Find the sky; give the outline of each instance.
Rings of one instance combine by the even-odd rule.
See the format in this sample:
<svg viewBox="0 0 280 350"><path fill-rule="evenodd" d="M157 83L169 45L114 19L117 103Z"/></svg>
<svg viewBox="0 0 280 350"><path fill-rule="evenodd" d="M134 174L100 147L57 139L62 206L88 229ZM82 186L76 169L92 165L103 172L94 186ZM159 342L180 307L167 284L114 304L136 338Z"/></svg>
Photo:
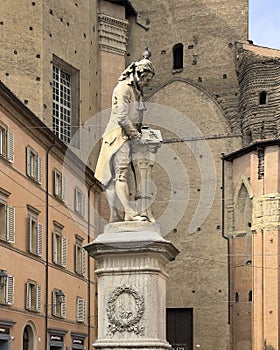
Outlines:
<svg viewBox="0 0 280 350"><path fill-rule="evenodd" d="M253 41L255 45L266 46L266 47L275 48L280 50L280 0L249 0L249 39Z"/></svg>

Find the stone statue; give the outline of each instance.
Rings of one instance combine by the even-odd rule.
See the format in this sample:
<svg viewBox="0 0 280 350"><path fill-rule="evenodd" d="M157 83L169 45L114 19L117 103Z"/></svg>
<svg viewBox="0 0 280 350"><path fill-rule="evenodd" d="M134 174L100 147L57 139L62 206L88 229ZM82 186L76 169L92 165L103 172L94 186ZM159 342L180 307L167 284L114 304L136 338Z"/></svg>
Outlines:
<svg viewBox="0 0 280 350"><path fill-rule="evenodd" d="M145 107L143 99L143 88L147 86L155 74L153 65L149 59L151 55L146 47L143 55L143 59L139 61L131 63L122 73L112 95L112 109L110 119L104 133L100 152L95 173L96 178L101 182L104 187L106 196L110 209L110 222L127 221L154 221L149 211L146 206L143 210L138 206L130 201L129 195L128 176L129 169L134 166L134 176L136 183L136 201L147 196L142 196L138 186L143 177L147 176L137 167L143 162L143 158L147 168L151 165L150 156L147 157L147 152L154 153L157 147L155 142L151 142L142 134L141 129ZM135 155L138 155L135 161L132 160ZM125 217L120 216L122 211Z"/></svg>

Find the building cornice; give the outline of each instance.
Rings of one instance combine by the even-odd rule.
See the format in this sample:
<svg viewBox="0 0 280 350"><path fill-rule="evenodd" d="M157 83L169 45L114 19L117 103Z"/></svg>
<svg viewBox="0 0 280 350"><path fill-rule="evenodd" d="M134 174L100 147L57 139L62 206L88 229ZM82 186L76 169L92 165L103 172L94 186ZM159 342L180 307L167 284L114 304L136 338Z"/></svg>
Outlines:
<svg viewBox="0 0 280 350"><path fill-rule="evenodd" d="M98 43L100 50L105 51L112 53L121 55L125 55L126 51L127 41L127 37L128 21L125 19L116 18L103 13L98 13Z"/></svg>

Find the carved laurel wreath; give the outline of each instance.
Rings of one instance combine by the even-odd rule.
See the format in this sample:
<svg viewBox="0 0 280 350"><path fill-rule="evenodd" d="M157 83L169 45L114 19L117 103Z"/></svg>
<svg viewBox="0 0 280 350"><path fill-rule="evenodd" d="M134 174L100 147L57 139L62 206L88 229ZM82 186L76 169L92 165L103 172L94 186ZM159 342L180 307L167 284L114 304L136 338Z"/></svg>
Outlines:
<svg viewBox="0 0 280 350"><path fill-rule="evenodd" d="M135 334L142 335L144 334L144 327L137 325L142 317L145 308L144 305L144 298L138 294L138 292L131 287L125 285L121 285L114 290L110 295L107 304L106 310L108 318L110 322L108 326L109 331L113 334L118 331L118 332L122 332L126 331L130 332L134 332ZM134 299L136 312L128 311L118 312L116 309L116 302L119 296L124 293L131 295Z"/></svg>

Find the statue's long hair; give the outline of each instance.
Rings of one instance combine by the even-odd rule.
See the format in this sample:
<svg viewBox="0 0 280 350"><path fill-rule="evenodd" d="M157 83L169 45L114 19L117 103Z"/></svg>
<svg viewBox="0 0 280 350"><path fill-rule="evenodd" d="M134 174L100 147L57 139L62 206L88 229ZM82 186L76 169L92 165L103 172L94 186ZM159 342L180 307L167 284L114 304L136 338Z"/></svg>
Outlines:
<svg viewBox="0 0 280 350"><path fill-rule="evenodd" d="M145 58L139 61L133 62L132 62L122 73L119 78L119 81L121 81L125 80L132 75L132 76L137 72L139 76L143 75L145 72L150 73L153 75L155 75L155 71L152 62L148 59Z"/></svg>

